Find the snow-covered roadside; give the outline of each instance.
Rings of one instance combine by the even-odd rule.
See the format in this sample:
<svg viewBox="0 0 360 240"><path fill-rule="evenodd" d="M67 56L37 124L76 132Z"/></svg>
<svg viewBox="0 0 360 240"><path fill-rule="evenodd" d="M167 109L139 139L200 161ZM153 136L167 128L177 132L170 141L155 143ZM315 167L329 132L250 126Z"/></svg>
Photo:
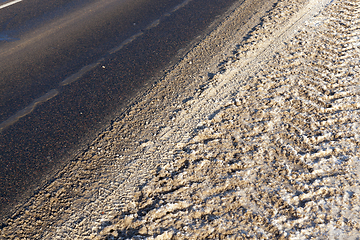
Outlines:
<svg viewBox="0 0 360 240"><path fill-rule="evenodd" d="M75 239L79 238L118 239L199 239L240 238L339 239L360 236L359 201L359 121L360 1L350 0L319 1L293 0L280 0L266 3L250 1L237 5L222 24L201 42L144 98L132 106L124 117L115 121L94 143L88 150L60 173L56 180L40 192L13 216L8 225L1 230L2 237ZM241 12L258 8L258 12L241 19Z"/></svg>

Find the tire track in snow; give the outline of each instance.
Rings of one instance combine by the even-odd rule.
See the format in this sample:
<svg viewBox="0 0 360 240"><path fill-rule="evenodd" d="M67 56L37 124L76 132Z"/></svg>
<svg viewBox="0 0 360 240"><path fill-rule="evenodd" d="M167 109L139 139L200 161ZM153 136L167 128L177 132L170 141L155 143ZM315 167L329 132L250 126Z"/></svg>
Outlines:
<svg viewBox="0 0 360 240"><path fill-rule="evenodd" d="M360 139L359 116L360 110L359 97L359 1L334 1L323 13L312 18L264 64L258 72L250 76L240 87L230 103L224 104L194 130L194 137L178 149L175 159L157 172L154 178L134 195L134 207L126 207L126 217L102 232L103 236L111 236L110 230L124 237L146 237L157 236L165 238L196 239L229 237L238 239L245 238L319 238L358 236L360 230L359 207L359 153ZM244 46L237 47L235 56L224 61L219 71L226 78L226 71L248 54L248 45L257 45L251 38ZM257 31L262 32L264 24Z"/></svg>
<svg viewBox="0 0 360 240"><path fill-rule="evenodd" d="M200 91L182 107L174 106L173 124L157 130L158 138L153 141L142 142L138 148L131 141L133 132L119 122L111 126L119 131L110 135L102 134L99 139L109 139L93 146L82 157L90 163L77 166L71 171L63 170L68 177L55 182L48 187L50 194L39 194L39 198L48 198L51 204L47 204L47 200L40 201L39 209L47 207L54 212L68 211L77 206L82 209L81 213L70 213L68 219L59 221L52 225L56 232L51 231L44 233L45 238L72 236L91 236L96 239L218 239L222 238L237 239L298 238L302 239L358 236L359 232L359 151L359 87L359 50L358 1L336 0L320 14L308 19L305 27L300 24L308 18L304 14L318 3L312 1L280 0L258 26L234 49L234 54L219 64L219 72L212 75L207 85L199 86ZM109 159L113 159L111 148L117 148L116 141L130 141L128 146L144 150L131 158L144 160L129 164L131 172L121 175L112 172L111 181L125 183L115 192L113 186L106 186L109 176L105 174L94 175L95 168L92 163L98 161L110 168ZM186 134L190 139L179 143L171 152L157 152L172 139L170 134ZM31 232L29 218L26 212L14 217L14 226L21 226L20 231ZM168 163L152 169L150 177L136 185L133 178L141 178L148 169L145 162L157 160ZM187 121L196 121L197 112L209 112L213 109L192 131L184 133ZM75 190L79 192L75 202L66 201ZM106 209L113 218L93 210ZM81 198L90 199L86 207ZM154 99L153 105L158 107L158 100ZM252 68L243 63L257 65ZM91 178L102 179L99 183ZM25 206L31 211L34 206ZM133 111L142 110L134 107ZM125 134L129 139L122 139ZM94 197L94 189L98 190Z"/></svg>

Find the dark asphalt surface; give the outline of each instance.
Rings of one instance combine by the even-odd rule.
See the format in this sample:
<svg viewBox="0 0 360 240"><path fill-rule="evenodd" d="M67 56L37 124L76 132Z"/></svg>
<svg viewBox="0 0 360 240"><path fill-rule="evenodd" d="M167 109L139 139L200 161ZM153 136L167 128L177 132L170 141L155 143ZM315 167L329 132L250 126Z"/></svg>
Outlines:
<svg viewBox="0 0 360 240"><path fill-rule="evenodd" d="M153 76L158 75L175 61L179 50L188 46L191 41L204 32L217 16L225 12L236 0L191 0L176 11L171 10L185 0L86 0L24 0L9 7L0 9L0 213L4 212L21 197L31 194L46 174L60 166L76 153L77 149L86 145L114 116L118 116L123 108L136 93L147 85ZM150 24L157 19L161 20L159 24L147 29ZM120 44L128 40L133 36L138 36L125 45ZM0 6L10 1L0 1ZM85 67L91 65L86 71L80 71ZM110 50L118 48L115 52Z"/></svg>

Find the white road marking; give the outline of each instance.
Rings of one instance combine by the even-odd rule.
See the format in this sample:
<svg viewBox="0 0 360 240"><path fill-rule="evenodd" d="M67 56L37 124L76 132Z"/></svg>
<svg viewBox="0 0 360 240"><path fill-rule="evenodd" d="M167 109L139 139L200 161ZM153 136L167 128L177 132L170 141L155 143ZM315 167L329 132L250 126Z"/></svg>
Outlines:
<svg viewBox="0 0 360 240"><path fill-rule="evenodd" d="M15 0L13 1L12 1L2 5L0 5L0 9L5 8L12 5L22 1L23 0Z"/></svg>
<svg viewBox="0 0 360 240"><path fill-rule="evenodd" d="M59 91L56 89L52 89L44 95L35 100L29 105L23 109L19 111L9 118L0 124L0 133L6 128L12 125L18 121L21 118L31 113L36 107L38 105L51 99L59 94Z"/></svg>
<svg viewBox="0 0 360 240"><path fill-rule="evenodd" d="M21 118L31 113L36 107L38 105L49 100L59 94L60 94L60 89L53 89L47 93L34 101L30 105L19 111L6 120L0 123L0 133L6 128L14 124ZM66 78L66 79L59 83L59 86L62 87L70 84L76 81L80 78L86 73L90 71L96 67L104 61L103 57L96 62L88 65L79 70L78 72ZM166 13L158 19L153 22L144 29L149 30L158 25L163 17L164 16L168 17L173 13L185 6L193 0L184 0L184 2L178 5L169 12ZM115 47L108 52L109 54L113 54L119 51L126 45L130 43L140 36L144 34L143 32L139 32L122 42L119 46ZM12 5L22 1L23 0L14 0L14 1L7 3L3 5L0 5L0 9L5 8ZM106 68L103 65L102 68Z"/></svg>

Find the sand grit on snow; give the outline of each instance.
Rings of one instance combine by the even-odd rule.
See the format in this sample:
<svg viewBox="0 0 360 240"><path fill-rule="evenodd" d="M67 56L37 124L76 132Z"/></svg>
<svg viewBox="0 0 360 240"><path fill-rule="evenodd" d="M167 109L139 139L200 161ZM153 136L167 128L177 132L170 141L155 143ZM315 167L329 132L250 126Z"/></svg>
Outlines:
<svg viewBox="0 0 360 240"><path fill-rule="evenodd" d="M89 148L60 172L57 179L34 196L11 217L1 232L2 238L59 239L355 239L360 236L359 190L360 102L360 1L352 0L276 0L272 1L245 1L234 6L220 25L189 52L185 58L158 84L99 136ZM253 12L241 18L246 11Z"/></svg>

